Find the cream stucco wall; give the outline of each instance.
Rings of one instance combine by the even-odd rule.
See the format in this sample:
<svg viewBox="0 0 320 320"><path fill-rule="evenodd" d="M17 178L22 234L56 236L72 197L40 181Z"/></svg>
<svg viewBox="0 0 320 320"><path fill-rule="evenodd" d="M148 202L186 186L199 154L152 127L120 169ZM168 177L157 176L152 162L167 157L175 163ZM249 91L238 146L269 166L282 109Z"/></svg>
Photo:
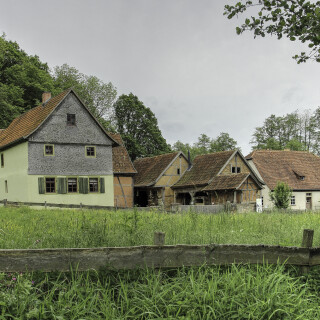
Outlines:
<svg viewBox="0 0 320 320"><path fill-rule="evenodd" d="M101 206L114 206L113 175L98 175L105 178L105 193L96 193L82 194L78 193L72 194L39 194L38 182L38 178L44 176L38 175L28 175L28 142L25 142L1 152L4 156L4 167L0 169L0 200L6 199L13 202L26 202L43 203L46 201L47 203L66 204L78 204ZM5 181L7 181L8 190L5 189Z"/></svg>

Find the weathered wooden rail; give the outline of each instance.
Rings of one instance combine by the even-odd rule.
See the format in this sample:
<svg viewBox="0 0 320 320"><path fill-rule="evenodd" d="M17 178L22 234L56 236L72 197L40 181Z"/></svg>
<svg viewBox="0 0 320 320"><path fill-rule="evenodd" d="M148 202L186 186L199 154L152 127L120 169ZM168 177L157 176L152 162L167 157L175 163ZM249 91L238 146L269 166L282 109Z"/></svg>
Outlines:
<svg viewBox="0 0 320 320"><path fill-rule="evenodd" d="M10 249L0 250L0 272L51 271L68 271L72 268L81 271L105 268L116 269L131 269L149 267L158 268L211 265L226 265L234 263L251 264L261 264L265 263L272 264L287 264L301 266L306 273L310 266L320 265L320 248L312 248L313 230L304 230L302 247L289 247L258 245L221 245L216 244L204 245L164 245L165 234L160 232L155 233L153 246L114 247L94 248L50 249Z"/></svg>

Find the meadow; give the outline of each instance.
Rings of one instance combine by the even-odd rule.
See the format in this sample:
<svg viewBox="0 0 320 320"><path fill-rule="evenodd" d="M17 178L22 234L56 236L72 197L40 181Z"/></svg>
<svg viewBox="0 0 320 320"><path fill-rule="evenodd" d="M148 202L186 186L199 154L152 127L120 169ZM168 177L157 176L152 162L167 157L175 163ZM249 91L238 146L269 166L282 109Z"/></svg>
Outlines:
<svg viewBox="0 0 320 320"><path fill-rule="evenodd" d="M178 319L320 319L320 267L313 267L307 275L301 276L299 268L280 265L234 265L227 267L209 266L163 270L143 269L127 271L118 271L104 270L81 272L74 270L68 273L0 273L0 319ZM226 213L209 215L191 213L179 214L171 214L152 212L140 212L136 210L101 211L69 210L34 210L26 207L22 208L1 207L0 212L0 248L33 248L123 246L152 244L154 231L162 231L166 233L166 244L203 244L207 243L236 244L262 244L293 246L301 246L303 228L315 229L314 246L320 246L319 228L320 214L309 212L301 214L276 212L259 214L255 213L237 214Z"/></svg>
<svg viewBox="0 0 320 320"><path fill-rule="evenodd" d="M72 248L145 245L152 245L154 232L159 230L166 233L166 244L207 244L211 243L224 244L258 244L292 246L301 246L303 229L314 229L314 246L320 246L320 213L307 212L303 213L283 213L279 212L267 213L224 213L211 215L191 213L177 214L171 214L155 212L140 212L136 210L101 211L79 210L37 210L26 207L20 208L0 207L0 249L32 248Z"/></svg>

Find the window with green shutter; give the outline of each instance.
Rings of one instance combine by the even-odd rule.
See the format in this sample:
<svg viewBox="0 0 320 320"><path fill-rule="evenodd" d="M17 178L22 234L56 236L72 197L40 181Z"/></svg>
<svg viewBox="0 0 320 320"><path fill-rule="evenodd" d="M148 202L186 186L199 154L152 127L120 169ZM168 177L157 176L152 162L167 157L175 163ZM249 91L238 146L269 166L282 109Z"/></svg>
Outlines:
<svg viewBox="0 0 320 320"><path fill-rule="evenodd" d="M44 177L39 177L38 180L38 184L39 194L45 194L45 181Z"/></svg>
<svg viewBox="0 0 320 320"><path fill-rule="evenodd" d="M100 179L100 193L105 193L105 180L102 176Z"/></svg>
<svg viewBox="0 0 320 320"><path fill-rule="evenodd" d="M57 179L57 192L60 194L66 194L67 192L67 183L66 178L60 177L58 178Z"/></svg>
<svg viewBox="0 0 320 320"><path fill-rule="evenodd" d="M89 184L88 178L86 178L80 177L79 180L79 193L86 194L88 193L88 182Z"/></svg>

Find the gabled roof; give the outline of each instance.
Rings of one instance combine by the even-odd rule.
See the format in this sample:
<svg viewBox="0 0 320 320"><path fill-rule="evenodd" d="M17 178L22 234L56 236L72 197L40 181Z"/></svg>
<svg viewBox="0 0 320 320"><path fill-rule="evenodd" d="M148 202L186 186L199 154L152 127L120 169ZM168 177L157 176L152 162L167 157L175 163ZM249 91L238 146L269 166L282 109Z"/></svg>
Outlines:
<svg viewBox="0 0 320 320"><path fill-rule="evenodd" d="M129 156L129 155L120 135L121 134L108 132L109 136L110 136L120 145L112 148L113 164L113 170L114 174L136 174L137 172L134 167Z"/></svg>
<svg viewBox="0 0 320 320"><path fill-rule="evenodd" d="M212 179L211 183L203 189L201 190L205 191L226 190L237 190L250 175L251 174L245 173L240 173L238 174L222 175L216 176Z"/></svg>
<svg viewBox="0 0 320 320"><path fill-rule="evenodd" d="M252 160L264 181L271 190L274 189L278 181L286 182L293 190L320 190L320 157L308 152L304 151L269 150L255 150L246 157L248 160Z"/></svg>
<svg viewBox="0 0 320 320"><path fill-rule="evenodd" d="M30 110L16 118L12 122L5 130L0 133L0 150L11 145L27 139L27 138L39 128L50 115L60 104L71 91L81 101L74 91L71 89L67 89L58 95L50 99L46 102ZM106 135L109 136L104 129L95 118L88 109L84 106L93 119L94 119ZM111 137L110 138L114 143L114 145L118 145Z"/></svg>
<svg viewBox="0 0 320 320"><path fill-rule="evenodd" d="M209 184L211 180L217 175L226 164L227 162L237 151L232 150L230 151L225 151L209 154L197 156L194 160L193 164L190 170L186 172L181 178L173 187L188 187L203 186Z"/></svg>
<svg viewBox="0 0 320 320"><path fill-rule="evenodd" d="M151 186L155 184L159 179L162 175L176 158L181 155L184 156L182 152L177 152L171 153L151 157L136 159L133 164L136 169L138 173L135 177L135 187L140 187Z"/></svg>

